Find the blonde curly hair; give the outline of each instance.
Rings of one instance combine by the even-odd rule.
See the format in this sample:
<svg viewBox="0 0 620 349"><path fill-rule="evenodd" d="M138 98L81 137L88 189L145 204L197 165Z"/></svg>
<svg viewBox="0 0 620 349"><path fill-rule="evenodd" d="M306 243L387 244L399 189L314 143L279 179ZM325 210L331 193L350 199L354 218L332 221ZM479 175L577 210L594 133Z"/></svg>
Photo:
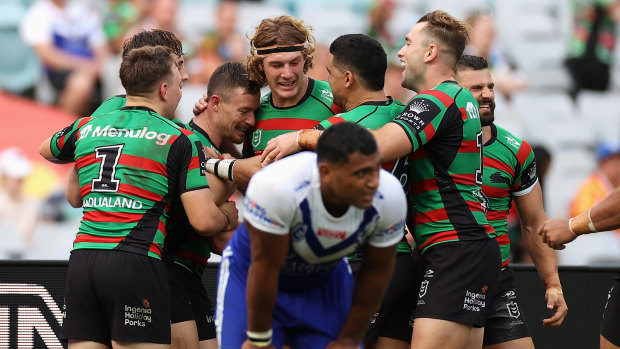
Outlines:
<svg viewBox="0 0 620 349"><path fill-rule="evenodd" d="M315 40L312 34L313 28L302 21L287 15L272 18L263 19L257 28L253 37L249 37L251 47L250 54L247 58L246 63L246 68L249 74L251 80L256 81L262 87L267 85L266 77L262 67L264 56L257 53L257 49L274 46L305 45L301 52L304 59L304 73L313 67L312 56L315 50Z"/></svg>

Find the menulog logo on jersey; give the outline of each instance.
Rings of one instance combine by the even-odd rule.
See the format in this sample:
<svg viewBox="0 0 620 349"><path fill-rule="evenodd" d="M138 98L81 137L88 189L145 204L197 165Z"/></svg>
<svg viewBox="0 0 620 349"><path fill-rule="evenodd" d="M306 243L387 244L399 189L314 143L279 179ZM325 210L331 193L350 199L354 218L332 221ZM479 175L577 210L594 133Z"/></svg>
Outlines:
<svg viewBox="0 0 620 349"><path fill-rule="evenodd" d="M106 125L105 127L97 126L93 129L93 124L88 124L80 130L80 139L90 137L102 137L125 138L156 139L155 145L165 145L170 139L172 135L165 133L158 133L154 131L150 131L146 126L141 129L119 129Z"/></svg>

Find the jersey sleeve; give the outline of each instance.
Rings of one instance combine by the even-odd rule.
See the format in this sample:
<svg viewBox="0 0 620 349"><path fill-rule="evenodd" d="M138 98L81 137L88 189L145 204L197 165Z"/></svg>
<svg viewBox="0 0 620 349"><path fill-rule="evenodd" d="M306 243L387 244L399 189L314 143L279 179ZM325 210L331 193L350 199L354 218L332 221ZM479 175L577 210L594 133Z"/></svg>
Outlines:
<svg viewBox="0 0 620 349"><path fill-rule="evenodd" d="M243 215L244 219L257 229L265 232L280 235L288 234L290 229L290 222L292 222L296 206L294 192L286 180L282 181L282 179L275 176L269 171L260 171L252 177L249 183L244 201L244 206Z"/></svg>
<svg viewBox="0 0 620 349"><path fill-rule="evenodd" d="M536 173L536 163L534 154L530 145L526 141L522 141L521 147L517 153L517 159L520 171L515 173L515 177L511 187L512 194L516 196L522 196L528 194L534 187L538 180Z"/></svg>
<svg viewBox="0 0 620 349"><path fill-rule="evenodd" d="M413 99L402 112L393 121L402 127L405 131L413 146L412 152L415 151L432 139L437 131L441 122L446 109L442 104L440 108L438 103L433 100L433 96L419 95Z"/></svg>
<svg viewBox="0 0 620 349"><path fill-rule="evenodd" d="M183 134L178 137L171 146L167 162L169 177L168 178L171 190L175 190L178 195L189 191L208 188L208 184L206 178L206 167L205 169L206 158L202 144L190 131L184 130Z"/></svg>
<svg viewBox="0 0 620 349"><path fill-rule="evenodd" d="M51 140L50 147L51 151L55 158L62 160L75 160L75 143L79 138L79 132L82 127L92 119L89 117L85 117L80 119L53 135Z"/></svg>
<svg viewBox="0 0 620 349"><path fill-rule="evenodd" d="M381 171L381 185L377 192L378 200L378 206L380 217L375 231L371 235L368 240L368 244L374 247L386 247L394 245L401 241L405 233L404 229L406 217L406 213L407 205L404 193L399 181L390 174L385 171Z"/></svg>
<svg viewBox="0 0 620 349"><path fill-rule="evenodd" d="M348 121L344 119L341 116L341 114L337 114L322 121L312 129L320 130L324 130L334 125L340 123Z"/></svg>

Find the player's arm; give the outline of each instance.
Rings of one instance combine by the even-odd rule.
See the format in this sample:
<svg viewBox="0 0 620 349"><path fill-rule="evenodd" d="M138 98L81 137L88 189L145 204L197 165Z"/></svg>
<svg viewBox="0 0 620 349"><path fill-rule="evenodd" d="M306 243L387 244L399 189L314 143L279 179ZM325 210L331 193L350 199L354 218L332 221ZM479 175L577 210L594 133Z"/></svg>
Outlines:
<svg viewBox="0 0 620 349"><path fill-rule="evenodd" d="M218 207L213 200L209 188L202 188L185 192L180 195L181 200L189 221L192 226L198 234L206 236L212 236L224 230L234 229L236 227L238 214L235 203L230 201L223 204Z"/></svg>
<svg viewBox="0 0 620 349"><path fill-rule="evenodd" d="M357 276L356 281L351 309L344 325L338 336L336 342L340 342L344 345L353 345L357 346L362 340L370 319L372 315L378 308L392 276L394 268L396 255L396 244L388 247L379 248L368 245L364 246L362 263Z"/></svg>
<svg viewBox="0 0 620 349"><path fill-rule="evenodd" d="M401 113L393 121L388 123L379 129L372 132L376 140L384 162L392 161L416 151L418 149L432 140L435 134L440 133L440 127L449 127L449 123L456 120L444 120L445 111L440 108L437 103L425 95L420 94L415 97Z"/></svg>
<svg viewBox="0 0 620 349"><path fill-rule="evenodd" d="M74 165L69 175L66 191L66 196L67 200L72 207L77 208L82 207L83 203L83 200L81 195L77 167Z"/></svg>
<svg viewBox="0 0 620 349"><path fill-rule="evenodd" d="M224 249L232 237L233 234L236 229L222 231L214 235L207 238L210 249L211 252L216 254L221 255Z"/></svg>
<svg viewBox="0 0 620 349"><path fill-rule="evenodd" d="M55 157L51 149L51 143L53 136L49 136L51 137L46 138L41 144L39 148L39 152L42 157L48 161L58 164L64 164L73 162L73 160L65 159L67 160L61 160Z"/></svg>
<svg viewBox="0 0 620 349"><path fill-rule="evenodd" d="M389 162L409 154L413 151L413 146L405 130L396 123L391 122L376 130L371 130L371 132L375 138L376 141L383 160L383 162Z"/></svg>
<svg viewBox="0 0 620 349"><path fill-rule="evenodd" d="M283 134L269 140L263 152L260 156L262 162L264 166L272 162L303 150L314 150L318 141L321 131L317 130L304 129L299 131ZM305 145L300 147L300 143Z"/></svg>
<svg viewBox="0 0 620 349"><path fill-rule="evenodd" d="M206 164L206 170L219 178L233 182L237 185L240 191L245 192L250 179L253 175L263 167L260 156L256 156L245 159L230 159L208 158Z"/></svg>
<svg viewBox="0 0 620 349"><path fill-rule="evenodd" d="M546 291L545 295L547 303L547 308L554 311L553 316L543 320L543 325L551 327L555 327L561 325L567 313L568 309L563 295L557 267L557 257L555 251L544 244L537 234L537 230L547 219L543 206L543 201L542 192L540 184L537 181L532 190L527 194L520 196L514 196L514 200L521 220L521 225L524 241L527 248L541 278L545 286Z"/></svg>
<svg viewBox="0 0 620 349"><path fill-rule="evenodd" d="M205 167L206 159L203 146L193 133L183 133L183 137L178 137L172 145L168 159L168 179L176 188L190 223L198 235L211 236L225 230L233 229L237 226L238 213L234 202L225 202L218 207L214 201L205 176L206 171Z"/></svg>
<svg viewBox="0 0 620 349"><path fill-rule="evenodd" d="M542 237L543 242L547 243L551 247L557 249L561 249L565 248L564 244L571 242L580 235L598 232L599 231L607 231L620 228L620 210L617 209L620 204L620 188L617 188L602 201L589 210L574 217L569 220L565 219L553 219L545 221L538 232Z"/></svg>
<svg viewBox="0 0 620 349"><path fill-rule="evenodd" d="M216 205L220 205L227 201L233 195L236 190L236 187L234 183L221 179L214 175L210 173L206 173L207 182L208 182L211 193L212 198Z"/></svg>
<svg viewBox="0 0 620 349"><path fill-rule="evenodd" d="M284 263L288 254L290 234L275 234L267 233L255 228L250 224L246 222L251 242L251 263L248 272L246 296L247 304L248 322L247 326L249 339L244 344L244 348L248 347L249 342L256 342L264 339L272 328L272 316L278 293L278 281L280 268Z"/></svg>

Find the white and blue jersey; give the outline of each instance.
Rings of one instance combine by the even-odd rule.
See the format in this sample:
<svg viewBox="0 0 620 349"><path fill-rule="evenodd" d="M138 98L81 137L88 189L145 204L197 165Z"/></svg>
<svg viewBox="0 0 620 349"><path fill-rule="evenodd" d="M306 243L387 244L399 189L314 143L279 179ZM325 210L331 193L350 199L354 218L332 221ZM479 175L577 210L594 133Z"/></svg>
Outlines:
<svg viewBox="0 0 620 349"><path fill-rule="evenodd" d="M273 318L274 345L278 346L283 328L294 328L294 334L289 334L290 340L298 347L314 348L324 346L336 338L349 312L353 288L353 280L345 258L366 244L380 248L396 245L404 235L404 225L407 207L403 190L399 181L386 171L381 170L378 188L371 207L366 209L350 206L346 213L339 217L332 216L323 205L316 154L312 152L304 152L283 159L259 171L252 177L247 190L242 213L243 219L257 229L267 233L282 235L291 234L289 253L280 273L278 298ZM251 257L249 234L243 223L236 231L224 252L221 266L217 301L216 324L222 348L240 347L245 338L247 316L245 304L246 279Z"/></svg>

